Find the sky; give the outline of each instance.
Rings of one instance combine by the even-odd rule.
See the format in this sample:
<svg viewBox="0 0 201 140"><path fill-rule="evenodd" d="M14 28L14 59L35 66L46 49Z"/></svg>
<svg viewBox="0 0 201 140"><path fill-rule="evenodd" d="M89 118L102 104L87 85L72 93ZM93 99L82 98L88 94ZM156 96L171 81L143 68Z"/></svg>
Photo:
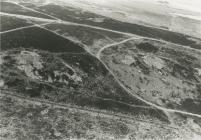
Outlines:
<svg viewBox="0 0 201 140"><path fill-rule="evenodd" d="M201 0L60 0L62 1L76 6L98 14L118 20L126 22L143 24L152 26L161 27L167 27L171 30L176 32L180 32L188 34L192 34L193 36L197 36L201 37Z"/></svg>
<svg viewBox="0 0 201 140"><path fill-rule="evenodd" d="M201 0L163 0L161 1L165 1L169 2L170 5L176 8L179 8L192 11L201 13Z"/></svg>
<svg viewBox="0 0 201 140"><path fill-rule="evenodd" d="M111 2L118 3L131 4L133 3L131 2L137 1L152 2L156 2L161 1L169 3L170 6L175 8L187 10L195 12L197 12L201 13L201 0L87 0L85 1L90 1L91 3L106 4L110 4Z"/></svg>

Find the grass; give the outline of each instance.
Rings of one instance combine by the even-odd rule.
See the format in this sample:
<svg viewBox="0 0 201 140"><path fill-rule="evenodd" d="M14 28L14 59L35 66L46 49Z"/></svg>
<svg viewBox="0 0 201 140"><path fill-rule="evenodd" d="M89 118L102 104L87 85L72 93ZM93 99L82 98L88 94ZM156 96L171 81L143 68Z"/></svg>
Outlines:
<svg viewBox="0 0 201 140"><path fill-rule="evenodd" d="M7 2L2 2L0 3L1 5L1 12L3 12L13 14L17 14L21 15L32 16L41 18L45 18L52 19L51 17L35 12L24 8L20 6L13 3Z"/></svg>
<svg viewBox="0 0 201 140"><path fill-rule="evenodd" d="M36 27L32 27L30 28L24 29L17 31L11 32L4 34L1 35L1 49L3 50L7 50L11 49L18 48L35 49L48 51L53 52L84 52L84 49L80 46L78 44L74 43L71 41L63 38L55 34L40 28Z"/></svg>
<svg viewBox="0 0 201 140"><path fill-rule="evenodd" d="M141 43L136 45L137 48L145 52L152 53L154 53L158 51L158 48L153 45L148 43L149 42L144 42L146 43Z"/></svg>
<svg viewBox="0 0 201 140"><path fill-rule="evenodd" d="M125 39L125 38L129 38L125 36L120 34L114 33L107 31L100 30L96 29L89 28L87 27L77 26L61 24L58 24L54 23L56 24L51 24L45 25L45 29L46 28L50 30L57 31L58 33L70 38L74 38L78 41L90 47L89 48L89 49L93 49L93 46L98 45L100 46L100 47L105 45L106 44L110 44L113 42ZM97 45L97 44L98 42L99 41L103 42Z"/></svg>
<svg viewBox="0 0 201 140"><path fill-rule="evenodd" d="M79 9L77 9L70 7L62 7L57 5L49 4L51 5L46 5L38 8L36 9L56 17L63 20L85 24L97 26L101 27L115 30L134 34L146 37L157 38L155 39L160 39L174 43L178 43L177 44L189 46L196 49L201 49L200 45L201 43L197 43L197 42L192 40L190 36L165 30L158 29L150 27L147 27L142 25L127 23L119 21L106 17L98 15L84 11L84 12ZM104 18L103 22L98 22L98 23L88 19L91 18ZM201 42L200 38L196 38L192 37L193 38L199 42ZM64 14L67 13L69 14Z"/></svg>
<svg viewBox="0 0 201 140"><path fill-rule="evenodd" d="M33 24L26 21L27 20L19 19L14 17L10 17L1 15L0 17L1 19L1 26L0 30L1 32L9 30L18 28L26 26L29 26Z"/></svg>
<svg viewBox="0 0 201 140"><path fill-rule="evenodd" d="M170 139L176 137L174 134L177 130L173 130L170 128L163 129L165 126L160 126L156 124L148 124L143 122L133 121L125 119L112 117L108 117L100 114L95 114L88 112L83 112L78 110L72 109L64 109L56 107L43 104L39 104L31 103L15 98L3 96L0 96L0 105L1 115L0 122L1 126L0 130L2 130L0 136L3 139L24 139L35 140L44 139L55 140L75 138L76 139L82 138L83 139L121 139L129 137L131 139L138 137L139 139L150 138L154 136L160 139Z"/></svg>
<svg viewBox="0 0 201 140"><path fill-rule="evenodd" d="M103 17L92 13L71 7L67 6L61 6L53 4L47 4L49 5L39 6L41 7L36 7L35 10L43 12L51 15L63 20L76 22L79 21L80 23L82 20L84 24L86 21L86 19L93 18L99 18Z"/></svg>

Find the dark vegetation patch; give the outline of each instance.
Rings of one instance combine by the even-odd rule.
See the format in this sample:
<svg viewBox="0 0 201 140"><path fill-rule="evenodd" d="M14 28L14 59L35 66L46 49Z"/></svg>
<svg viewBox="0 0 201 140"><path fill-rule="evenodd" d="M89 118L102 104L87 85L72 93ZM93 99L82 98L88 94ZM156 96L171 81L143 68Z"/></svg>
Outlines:
<svg viewBox="0 0 201 140"><path fill-rule="evenodd" d="M194 76L195 70L191 67L186 67L179 64L175 64L177 63L173 64L172 69L173 67L171 74L176 77L184 80L187 80L195 82L199 82L199 81L195 75Z"/></svg>
<svg viewBox="0 0 201 140"><path fill-rule="evenodd" d="M104 133L105 132L111 132L111 131L117 135L118 137L119 138L124 135L127 135L129 133L129 129L128 126L127 126L123 123L121 122L116 125L115 124L114 126L115 122L110 122L112 121L103 120L101 117L99 121L100 125L100 126Z"/></svg>
<svg viewBox="0 0 201 140"><path fill-rule="evenodd" d="M197 42L192 40L188 39L188 36L178 33L170 32L172 31L167 31L159 29L152 28L150 27L146 27L141 25L126 23L118 21L115 21L111 19L106 19L108 20L104 20L104 22L98 25L109 28L115 30L119 30L119 31L131 33L136 34L141 36L153 38L160 39L170 42L179 44L184 45L186 45L196 49L201 49L200 44L197 44ZM196 39L201 42L201 40L197 38Z"/></svg>
<svg viewBox="0 0 201 140"><path fill-rule="evenodd" d="M96 91L90 91L84 88L80 87L78 89L74 90L72 89L55 87L51 85L43 83L39 83L35 81L28 81L28 83L24 82L28 80L29 79L24 78L18 79L20 78L11 77L7 77L3 76L2 78L6 81L5 83L8 87L11 93L13 89L15 93L20 95L20 94L25 97L28 97L37 99L37 98L49 101L66 104L74 105L88 108L104 110L115 113L119 113L136 117L141 116L147 116L151 118L156 118L164 122L168 122L168 118L167 117L163 112L153 108L148 109L148 108L137 108L118 102L118 100L113 97L111 98L111 95L107 97L106 95L105 99L96 97L99 95L94 95L92 94ZM144 105L135 99L129 99L135 102L134 104L140 105ZM112 100L106 100L110 98ZM105 95L100 95L103 96Z"/></svg>
<svg viewBox="0 0 201 140"><path fill-rule="evenodd" d="M201 88L200 84L197 84L196 88L197 86L197 92L200 93L198 97L200 100L201 98Z"/></svg>
<svg viewBox="0 0 201 140"><path fill-rule="evenodd" d="M17 31L11 32L4 34L1 35L1 49L4 50L12 49L16 48L20 48L35 49L48 51L53 52L84 52L84 49L77 44L71 41L61 37L53 33L37 27L33 27L31 28L24 29Z"/></svg>
<svg viewBox="0 0 201 140"><path fill-rule="evenodd" d="M162 47L160 53L160 55L162 55L166 57L166 58L162 60L164 60L167 66L166 69L168 69L168 73L169 73L174 76L180 79L189 81L197 83L199 83L201 79L197 76L195 75L196 71L195 68L197 68L201 67L200 59L197 57L184 51L179 51L175 49L171 48Z"/></svg>
<svg viewBox="0 0 201 140"><path fill-rule="evenodd" d="M64 53L57 56L61 58L67 63L72 65L76 65L75 66L79 64L79 68L83 71L88 74L88 76L102 75L106 75L108 72L104 66L98 59L94 57L89 54L81 54L77 55L71 54L66 54Z"/></svg>
<svg viewBox="0 0 201 140"><path fill-rule="evenodd" d="M201 100L199 99L195 100L197 99L191 99L190 98L186 99L186 100L182 102L182 108L184 108L188 111L193 112L191 113L201 114Z"/></svg>
<svg viewBox="0 0 201 140"><path fill-rule="evenodd" d="M38 70L36 68L35 72L36 70L40 76L41 75L43 78L43 80L48 81L49 78L51 78L54 84L58 84L62 85L62 82L58 82L61 80L64 79L70 83L67 83L71 86L73 86L74 82L68 75L72 76L72 75L76 74L75 73L71 68L67 67L62 63L60 59L55 56L57 55L52 55L46 52L39 52L39 54L41 54L43 61L43 68ZM56 71L63 74L57 74L53 73Z"/></svg>
<svg viewBox="0 0 201 140"><path fill-rule="evenodd" d="M36 10L39 10L52 15L59 18L63 20L81 23L83 24L87 24L101 27L120 31L125 32L136 34L142 36L160 39L174 43L189 46L196 49L201 49L201 43L197 43L197 42L190 39L189 38L191 37L180 33L177 33L165 30L148 27L142 25L127 23L108 18L91 13L83 11L79 9L75 9L70 7L63 7L56 5L45 5ZM90 18L104 18L103 22L98 23L88 19ZM199 42L201 42L201 40L197 38L193 38L195 39Z"/></svg>
<svg viewBox="0 0 201 140"><path fill-rule="evenodd" d="M16 14L30 16L44 18L52 19L51 17L35 12L24 8L20 6L13 3L7 2L0 2L1 6L1 12L3 12L12 14Z"/></svg>
<svg viewBox="0 0 201 140"><path fill-rule="evenodd" d="M149 75L150 73L150 69L140 57L139 59L140 55L139 57L135 57L136 63L135 64L131 64L131 66L137 67L140 68L140 69L144 74Z"/></svg>
<svg viewBox="0 0 201 140"><path fill-rule="evenodd" d="M136 44L136 47L141 50L147 52L152 53L156 53L158 50L159 49L155 46L147 42L144 43Z"/></svg>
<svg viewBox="0 0 201 140"><path fill-rule="evenodd" d="M200 79L199 77L195 75L196 71L194 68L193 63L195 62L192 62L192 63L188 65L184 65L181 63L179 63L175 61L175 62L168 59L163 59L166 63L167 66L165 70L163 70L167 72L171 75L181 80L187 81L195 83L199 83ZM183 63L187 62L185 59ZM181 61L180 59L179 61Z"/></svg>
<svg viewBox="0 0 201 140"><path fill-rule="evenodd" d="M1 23L0 30L1 32L9 30L18 28L32 25L32 24L27 22L27 20L25 20L13 17L6 16L2 16L1 14L0 19L1 17Z"/></svg>
<svg viewBox="0 0 201 140"><path fill-rule="evenodd" d="M194 63L198 61L198 59L194 56L189 54L185 51L181 51L183 50L179 51L178 49L163 47L161 48L161 52L166 53L164 54L171 58L173 58L179 62L180 63L185 65L186 64L190 64L192 62Z"/></svg>
<svg viewBox="0 0 201 140"><path fill-rule="evenodd" d="M201 67L201 65L200 60L191 54L183 50L173 49L175 48L170 48L163 46L164 45L170 45L168 44L163 44L160 47L160 52L159 49L156 47L159 47L159 45L155 46L151 45L152 44L145 42L141 42L143 43L137 43L136 45L136 49L137 47L139 51L149 52L153 54L155 53L156 56L160 58L166 63L166 67L161 70L161 72L168 73L175 77L180 79L183 80L192 81L190 82L198 83L200 82L200 78L196 75L195 76L196 70L193 68L197 68ZM132 66L136 66L137 65L141 68L143 73L145 74L149 74L149 67L139 58L143 56L141 55L140 55L138 51L133 50L132 47L133 45L127 43L129 50L133 51L134 53L138 54L138 57L135 57L136 63L136 65L132 65Z"/></svg>

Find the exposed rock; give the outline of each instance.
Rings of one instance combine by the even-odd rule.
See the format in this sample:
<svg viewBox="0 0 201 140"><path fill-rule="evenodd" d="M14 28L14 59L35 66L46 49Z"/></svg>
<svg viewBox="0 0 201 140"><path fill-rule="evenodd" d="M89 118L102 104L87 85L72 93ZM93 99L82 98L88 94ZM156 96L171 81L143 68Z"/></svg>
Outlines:
<svg viewBox="0 0 201 140"><path fill-rule="evenodd" d="M0 79L0 87L4 87L4 80Z"/></svg>
<svg viewBox="0 0 201 140"><path fill-rule="evenodd" d="M39 75L34 73L34 69L41 69L43 68L42 61L42 60L38 54L34 52L26 51L21 51L21 53L15 57L17 61L17 66L18 68L26 73L26 75L34 79L41 79L43 78Z"/></svg>
<svg viewBox="0 0 201 140"><path fill-rule="evenodd" d="M161 69L166 66L165 65L165 64L163 60L155 56L151 55L148 55L143 57L144 58L144 62L151 67L151 66L157 68L157 69Z"/></svg>
<svg viewBox="0 0 201 140"><path fill-rule="evenodd" d="M3 58L2 60L3 56L3 55L0 54L0 65L4 64L3 63Z"/></svg>
<svg viewBox="0 0 201 140"><path fill-rule="evenodd" d="M122 60L123 63L127 65L132 65L130 64L136 63L136 61L132 56L126 55L124 60Z"/></svg>
<svg viewBox="0 0 201 140"><path fill-rule="evenodd" d="M104 21L104 18L89 18L87 19L95 22L99 22L97 23L102 22Z"/></svg>
<svg viewBox="0 0 201 140"><path fill-rule="evenodd" d="M201 76L201 69L197 68L194 69L197 70L199 76Z"/></svg>

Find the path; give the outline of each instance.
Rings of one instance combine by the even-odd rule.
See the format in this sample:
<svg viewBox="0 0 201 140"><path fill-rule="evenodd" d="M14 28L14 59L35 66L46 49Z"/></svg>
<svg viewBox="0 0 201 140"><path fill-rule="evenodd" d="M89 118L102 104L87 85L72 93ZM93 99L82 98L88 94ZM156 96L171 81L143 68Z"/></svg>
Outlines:
<svg viewBox="0 0 201 140"><path fill-rule="evenodd" d="M30 19L39 21L52 22L56 24L62 24L67 25L78 26L90 28L100 30L111 32L124 35L132 37L134 36L141 37L141 38L150 40L157 41L165 43L167 43L182 47L193 50L201 52L201 50L200 49L196 49L189 46L182 45L174 43L159 39L152 38L148 37L144 37L130 33L118 31L114 30L101 27L89 25L78 23L71 22L67 21L60 20L48 19L36 17L30 16L20 15L14 14L10 14L2 12L0 12L0 16L1 15L11 16L24 19Z"/></svg>
<svg viewBox="0 0 201 140"><path fill-rule="evenodd" d="M16 100L22 100L27 102L27 103L39 105L44 105L44 104L50 107L62 109L77 110L84 113L88 113L95 116L99 116L100 115L106 117L120 119L127 119L131 121L138 121L146 123L151 123L157 125L158 125L175 129L179 129L177 127L169 125L165 123L162 123L154 121L148 121L144 119L141 119L133 117L126 115L114 113L113 112L103 111L95 109L75 106L70 105L61 103L58 103L50 101L40 99L32 98L27 98L16 94L4 93L2 93L1 91L0 96L3 96L10 97Z"/></svg>
<svg viewBox="0 0 201 140"><path fill-rule="evenodd" d="M170 109L163 107L157 105L142 98L136 94L134 94L123 85L115 75L105 63L100 59L96 56L90 52L87 53L89 53L94 57L98 59L105 67L112 75L114 77L115 81L119 82L118 83L125 91L139 100L147 104L156 108L160 110L166 111L172 113L178 113L188 115L197 117L201 118L201 115L188 112L182 111L180 110ZM55 31L52 31L43 27L39 27L42 28L53 33L54 33L59 36L66 39L69 39L67 38L66 37L54 32ZM113 45L108 46L111 47L117 44L115 43L113 43ZM125 42L129 40L133 40L131 38L130 39L126 39ZM101 53L104 49L102 49L102 51L98 53ZM109 47L105 47L103 48L108 48ZM135 39L137 38L132 38Z"/></svg>
<svg viewBox="0 0 201 140"><path fill-rule="evenodd" d="M43 24L35 24L28 26L26 26L22 27L9 30L1 32L0 33L1 34L3 34L11 32L20 30L29 28L33 27L37 27L47 25L52 23L45 23Z"/></svg>
<svg viewBox="0 0 201 140"><path fill-rule="evenodd" d="M101 52L106 49L110 47L119 45L127 42L135 39L140 39L143 37L132 37L127 39L126 39L122 41L113 43L105 46L100 49L96 55L97 58L100 59Z"/></svg>
<svg viewBox="0 0 201 140"><path fill-rule="evenodd" d="M156 108L160 110L162 110L168 112L174 113L178 113L186 115L189 115L201 118L201 115L188 112L177 110L165 108L157 105L142 98L136 94L134 94L123 85L115 75L103 61L91 53L89 51L89 53L100 61L105 67L113 76L115 80L116 80L121 87L131 95L143 102ZM96 29L109 31L113 32L130 36L132 36L135 34L126 33L118 31L107 29L99 27L88 25L75 23L69 22L64 21L55 17L56 20L53 21L57 23L67 24L79 26L87 27ZM150 38L146 37L142 37L142 38L147 39L159 41L164 42L170 43L166 41ZM54 33L66 39L68 39L67 38L59 34L47 29L42 27L44 29ZM103 48L108 48L113 46L119 43L113 43L113 45L108 45ZM189 46L185 46L176 44L175 43L171 43L171 44L178 45L178 46L187 47L189 50L190 48ZM98 54L99 57L100 55L100 53L105 49L102 49ZM37 11L32 9L33 11L37 12L39 11ZM32 17L26 16L27 17L31 18ZM43 12L38 12L40 13L42 13ZM197 49L194 50L198 51ZM1 15L2 13L2 12L0 13ZM18 17L20 17L19 14ZM48 15L47 13L46 15ZM51 16L50 14L49 16ZM128 40L127 38L126 40ZM192 47L191 49L193 49ZM130 39L131 41L131 38Z"/></svg>

